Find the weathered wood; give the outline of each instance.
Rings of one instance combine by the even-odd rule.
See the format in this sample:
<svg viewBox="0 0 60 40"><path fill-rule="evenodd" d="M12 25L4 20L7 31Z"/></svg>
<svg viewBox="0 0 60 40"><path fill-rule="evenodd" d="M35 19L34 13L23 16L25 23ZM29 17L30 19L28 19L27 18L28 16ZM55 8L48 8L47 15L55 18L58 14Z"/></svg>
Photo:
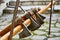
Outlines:
<svg viewBox="0 0 60 40"><path fill-rule="evenodd" d="M3 3L5 2L2 0L0 0L0 4Z"/></svg>
<svg viewBox="0 0 60 40"><path fill-rule="evenodd" d="M41 14L43 13L50 7L51 3L50 2L49 4L37 13ZM55 1L53 1L53 6L55 3Z"/></svg>
<svg viewBox="0 0 60 40"><path fill-rule="evenodd" d="M19 25L15 27L13 31L13 36L17 33L23 28L21 27L23 26ZM10 32L8 32L3 36L2 36L0 40L8 40L8 35L9 37ZM25 25L29 25L31 21L29 20L31 19L27 19L24 23Z"/></svg>
<svg viewBox="0 0 60 40"><path fill-rule="evenodd" d="M0 35L1 37L7 33L8 32L9 32L12 26L12 23L9 24L5 27L7 28L5 28L0 31ZM15 26L14 24L15 28L18 24L17 21L15 21Z"/></svg>
<svg viewBox="0 0 60 40"><path fill-rule="evenodd" d="M23 26L19 25L15 27L13 31L13 36L17 33L23 28L21 27ZM51 3L50 3L44 8L42 9L37 13L42 14L43 13L50 7ZM8 40L8 36L10 35L10 32L8 32L0 38L2 39L0 40ZM30 24L30 19L28 19L24 22L26 25ZM53 1L53 4L55 4L55 1Z"/></svg>

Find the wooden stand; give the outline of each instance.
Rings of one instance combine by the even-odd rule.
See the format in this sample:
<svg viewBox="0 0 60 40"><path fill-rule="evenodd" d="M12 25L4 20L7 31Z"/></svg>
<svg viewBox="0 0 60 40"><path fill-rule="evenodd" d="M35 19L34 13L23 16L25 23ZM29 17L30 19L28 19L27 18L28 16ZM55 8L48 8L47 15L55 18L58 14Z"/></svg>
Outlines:
<svg viewBox="0 0 60 40"><path fill-rule="evenodd" d="M9 31L11 27L11 24L8 25L7 27L0 32L0 35L2 35L2 37L0 38L0 40L8 40L8 36L10 35L10 32ZM13 30L13 36L16 35L22 29L22 26L21 25L18 25L14 28L14 30ZM38 12L40 14L44 13L48 8L50 8L51 3L49 3L49 4ZM26 25L29 25L31 21L30 21L30 19L28 19L25 21L24 22ZM53 6L55 4L55 1L53 1ZM16 22L15 24L17 24ZM5 35L4 33L6 33ZM1 34L1 33L3 33ZM4 34L4 35L3 34Z"/></svg>

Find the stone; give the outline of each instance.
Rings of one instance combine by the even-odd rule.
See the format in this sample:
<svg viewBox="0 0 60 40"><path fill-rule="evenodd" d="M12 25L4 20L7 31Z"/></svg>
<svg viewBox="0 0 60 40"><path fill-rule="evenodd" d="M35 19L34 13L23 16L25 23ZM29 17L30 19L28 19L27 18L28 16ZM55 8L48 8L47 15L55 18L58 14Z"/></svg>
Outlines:
<svg viewBox="0 0 60 40"><path fill-rule="evenodd" d="M1 17L0 23L1 23L5 21L6 21L6 19L2 19Z"/></svg>
<svg viewBox="0 0 60 40"><path fill-rule="evenodd" d="M25 39L30 39L32 36L33 35L23 38Z"/></svg>
<svg viewBox="0 0 60 40"><path fill-rule="evenodd" d="M13 6L10 8L11 7L7 7L3 10L3 14L6 13L4 14L9 13L14 13L14 8L12 8ZM18 13L21 13L22 11L18 6Z"/></svg>
<svg viewBox="0 0 60 40"><path fill-rule="evenodd" d="M39 29L46 30L46 27L42 25Z"/></svg>
<svg viewBox="0 0 60 40"><path fill-rule="evenodd" d="M55 37L55 40L60 40L60 37Z"/></svg>
<svg viewBox="0 0 60 40"><path fill-rule="evenodd" d="M7 21L4 22L0 24L1 25L7 26L6 25L9 23Z"/></svg>
<svg viewBox="0 0 60 40"><path fill-rule="evenodd" d="M48 38L48 40L60 40L60 37L55 37L53 38Z"/></svg>
<svg viewBox="0 0 60 40"><path fill-rule="evenodd" d="M0 27L1 29L5 28L8 24L12 22L13 14L4 14L4 15L0 17ZM21 15L21 14L20 13L20 15ZM17 14L17 16L18 16L18 15Z"/></svg>
<svg viewBox="0 0 60 40"><path fill-rule="evenodd" d="M52 20L55 21L58 19L55 17L53 17Z"/></svg>
<svg viewBox="0 0 60 40"><path fill-rule="evenodd" d="M51 24L52 29L54 26L54 24Z"/></svg>
<svg viewBox="0 0 60 40"><path fill-rule="evenodd" d="M48 40L55 40L55 38L48 38Z"/></svg>
<svg viewBox="0 0 60 40"><path fill-rule="evenodd" d="M56 37L54 38L48 38L48 40L60 40L60 37Z"/></svg>
<svg viewBox="0 0 60 40"><path fill-rule="evenodd" d="M50 25L45 23L44 26L46 27L50 27L48 26Z"/></svg>
<svg viewBox="0 0 60 40"><path fill-rule="evenodd" d="M58 21L60 24L60 18L59 16Z"/></svg>
<svg viewBox="0 0 60 40"><path fill-rule="evenodd" d="M56 31L60 30L60 28L51 28L51 30L56 30Z"/></svg>
<svg viewBox="0 0 60 40"><path fill-rule="evenodd" d="M49 22L48 24L44 23L44 28L47 28L45 29L49 28ZM52 29L54 26L54 24L51 24Z"/></svg>
<svg viewBox="0 0 60 40"><path fill-rule="evenodd" d="M5 3L2 3L0 6L0 15L1 17L3 13L3 9L6 7Z"/></svg>
<svg viewBox="0 0 60 40"><path fill-rule="evenodd" d="M2 16L2 12L0 12L0 16Z"/></svg>
<svg viewBox="0 0 60 40"><path fill-rule="evenodd" d="M56 23L56 21L51 21L52 24Z"/></svg>
<svg viewBox="0 0 60 40"><path fill-rule="evenodd" d="M48 33L41 31L37 30L33 32L38 35L46 34Z"/></svg>
<svg viewBox="0 0 60 40"><path fill-rule="evenodd" d="M57 22L56 27L60 28L60 23L58 23Z"/></svg>
<svg viewBox="0 0 60 40"><path fill-rule="evenodd" d="M51 34L46 36L49 38L53 38L55 36Z"/></svg>
<svg viewBox="0 0 60 40"><path fill-rule="evenodd" d="M60 29L58 28L51 28L51 32L56 33L57 31L58 33ZM45 30L48 32L50 30Z"/></svg>
<svg viewBox="0 0 60 40"><path fill-rule="evenodd" d="M52 25L53 24L57 22L54 20L51 21ZM48 24L49 24L49 20L45 22L47 23Z"/></svg>
<svg viewBox="0 0 60 40"><path fill-rule="evenodd" d="M47 37L43 36L34 36L30 38L33 40L47 40Z"/></svg>
<svg viewBox="0 0 60 40"><path fill-rule="evenodd" d="M0 30L3 30L5 27L6 26L0 26Z"/></svg>
<svg viewBox="0 0 60 40"><path fill-rule="evenodd" d="M60 33L50 33L55 36L60 36Z"/></svg>
<svg viewBox="0 0 60 40"><path fill-rule="evenodd" d="M19 35L16 35L12 38L19 39Z"/></svg>

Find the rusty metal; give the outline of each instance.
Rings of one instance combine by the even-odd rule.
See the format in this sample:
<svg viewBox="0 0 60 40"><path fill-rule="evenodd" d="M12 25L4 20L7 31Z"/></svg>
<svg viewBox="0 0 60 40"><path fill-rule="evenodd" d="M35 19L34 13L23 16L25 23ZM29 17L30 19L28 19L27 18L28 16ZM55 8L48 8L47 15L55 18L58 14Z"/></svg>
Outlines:
<svg viewBox="0 0 60 40"><path fill-rule="evenodd" d="M31 23L28 28L29 30L33 31L39 28L40 26L42 26L37 23L36 22L32 16L31 17L30 12L28 12L25 17L30 19L31 21ZM27 15L28 15L28 16L27 17Z"/></svg>
<svg viewBox="0 0 60 40"><path fill-rule="evenodd" d="M19 33L19 38L23 38L27 37L31 35L30 31L26 26L20 18L19 22L21 26L22 24L23 30L23 31Z"/></svg>
<svg viewBox="0 0 60 40"><path fill-rule="evenodd" d="M42 9L39 8L36 8L32 9L32 11L37 17L37 14L40 16L41 20L45 20L43 19L47 18L38 13L36 13Z"/></svg>
<svg viewBox="0 0 60 40"><path fill-rule="evenodd" d="M37 14L39 13L34 13L36 16L36 22L40 25L42 25L44 22L42 18L43 17L39 17L41 16Z"/></svg>

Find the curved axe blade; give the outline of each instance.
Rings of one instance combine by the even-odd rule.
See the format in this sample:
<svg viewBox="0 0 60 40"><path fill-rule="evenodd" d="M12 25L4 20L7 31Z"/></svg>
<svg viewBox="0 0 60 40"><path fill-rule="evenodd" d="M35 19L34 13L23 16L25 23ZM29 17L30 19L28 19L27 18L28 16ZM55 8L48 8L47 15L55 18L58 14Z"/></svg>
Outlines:
<svg viewBox="0 0 60 40"><path fill-rule="evenodd" d="M23 30L20 34L19 32L19 38L24 38L30 36L31 34L28 28L26 28L26 27L23 23Z"/></svg>
<svg viewBox="0 0 60 40"><path fill-rule="evenodd" d="M24 17L28 19L28 17L31 21L31 23L28 28L29 30L33 31L39 28L41 25L37 24L32 17L31 17L29 13L26 13L26 15Z"/></svg>
<svg viewBox="0 0 60 40"><path fill-rule="evenodd" d="M23 27L23 31L20 33L19 34L19 38L24 38L30 36L31 34L29 30L26 26L27 25L23 24L22 20L20 18L19 22L22 26Z"/></svg>

